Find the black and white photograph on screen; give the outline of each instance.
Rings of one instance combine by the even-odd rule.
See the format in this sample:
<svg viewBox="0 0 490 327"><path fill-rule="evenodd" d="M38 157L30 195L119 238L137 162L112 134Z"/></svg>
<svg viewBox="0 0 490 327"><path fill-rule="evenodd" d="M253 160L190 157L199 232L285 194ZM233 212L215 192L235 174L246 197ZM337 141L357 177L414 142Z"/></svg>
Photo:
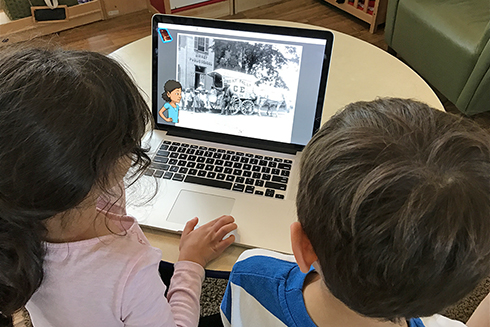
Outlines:
<svg viewBox="0 0 490 327"><path fill-rule="evenodd" d="M289 142L291 137L301 63L302 46L260 41L260 42L179 34L177 52L177 80L182 86L178 126L200 129L202 126L237 135L262 138L282 142Z"/></svg>

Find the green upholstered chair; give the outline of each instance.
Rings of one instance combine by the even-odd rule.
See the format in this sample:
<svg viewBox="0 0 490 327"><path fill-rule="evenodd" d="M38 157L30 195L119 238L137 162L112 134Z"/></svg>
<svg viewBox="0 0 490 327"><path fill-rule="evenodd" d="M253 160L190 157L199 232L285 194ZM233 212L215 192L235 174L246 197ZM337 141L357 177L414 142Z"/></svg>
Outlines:
<svg viewBox="0 0 490 327"><path fill-rule="evenodd" d="M462 112L467 115L471 115L490 110L490 0L389 0L385 30L385 38L388 45L394 51L430 84L455 105Z"/></svg>

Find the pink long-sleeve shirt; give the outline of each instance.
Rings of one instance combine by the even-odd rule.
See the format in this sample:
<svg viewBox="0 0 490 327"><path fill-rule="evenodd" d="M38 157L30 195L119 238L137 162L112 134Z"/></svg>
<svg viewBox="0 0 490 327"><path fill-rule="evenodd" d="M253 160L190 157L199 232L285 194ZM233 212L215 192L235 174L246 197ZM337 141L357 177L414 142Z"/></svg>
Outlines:
<svg viewBox="0 0 490 327"><path fill-rule="evenodd" d="M112 213L107 213L109 219L120 219L127 232L122 235L109 235L77 242L65 243L47 243L47 254L45 260L45 277L40 287L26 305L35 327L107 327L132 326L136 327L175 326L197 326L199 317L199 301L202 282L204 278L204 269L198 264L191 262L177 262L166 299L164 295L166 288L162 282L158 272L158 265L161 259L161 251L151 246L133 217Z"/></svg>

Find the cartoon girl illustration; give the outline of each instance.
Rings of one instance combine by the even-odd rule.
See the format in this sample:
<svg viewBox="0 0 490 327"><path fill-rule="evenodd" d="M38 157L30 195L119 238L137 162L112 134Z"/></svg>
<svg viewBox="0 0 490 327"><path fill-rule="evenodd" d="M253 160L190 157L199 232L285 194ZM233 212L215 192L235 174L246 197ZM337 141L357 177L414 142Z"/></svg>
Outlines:
<svg viewBox="0 0 490 327"><path fill-rule="evenodd" d="M181 84L177 81L173 80L168 80L164 86L164 92L162 93L162 97L166 102L163 107L159 110L159 114L161 118L168 122L179 123L179 107L178 103L182 100L182 88ZM167 117L165 117L164 112L167 111Z"/></svg>

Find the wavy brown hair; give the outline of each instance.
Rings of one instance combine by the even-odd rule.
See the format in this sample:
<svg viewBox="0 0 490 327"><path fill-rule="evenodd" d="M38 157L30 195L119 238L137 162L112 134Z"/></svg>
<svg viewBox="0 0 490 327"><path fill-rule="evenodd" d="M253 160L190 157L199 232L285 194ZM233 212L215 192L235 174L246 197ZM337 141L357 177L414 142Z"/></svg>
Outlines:
<svg viewBox="0 0 490 327"><path fill-rule="evenodd" d="M106 56L92 52L57 49L15 47L1 50L0 58L0 312L7 317L25 304L43 281L44 239L46 230L42 221L79 205L93 188L106 192L110 185L110 179L122 157L128 157L132 159L135 176L140 174L149 164L150 160L140 143L147 126L152 122L150 112L137 87L119 64Z"/></svg>
<svg viewBox="0 0 490 327"><path fill-rule="evenodd" d="M490 273L490 136L472 121L437 110L417 101L390 98L351 104L331 118L312 139L303 152L297 206L299 220L318 256L326 285L333 295L353 310L365 316L395 321L402 319L432 315L459 300Z"/></svg>

